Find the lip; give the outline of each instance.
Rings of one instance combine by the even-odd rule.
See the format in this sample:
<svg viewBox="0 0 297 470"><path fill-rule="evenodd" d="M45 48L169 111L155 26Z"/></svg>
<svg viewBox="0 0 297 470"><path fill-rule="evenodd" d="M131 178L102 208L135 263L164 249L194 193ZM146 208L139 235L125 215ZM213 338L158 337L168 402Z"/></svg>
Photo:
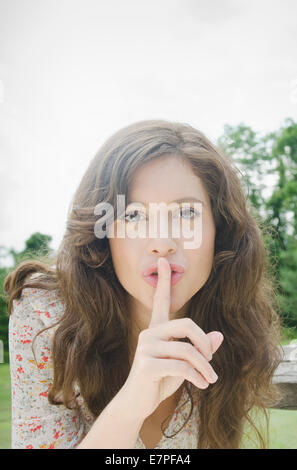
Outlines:
<svg viewBox="0 0 297 470"><path fill-rule="evenodd" d="M142 275L145 281L150 285L154 287L157 287L158 281L158 275L154 275L151 273L156 272L158 272L158 269L157 264L152 264L142 272ZM181 265L174 263L169 263L171 268L171 286L173 286L183 277L184 273L184 267Z"/></svg>

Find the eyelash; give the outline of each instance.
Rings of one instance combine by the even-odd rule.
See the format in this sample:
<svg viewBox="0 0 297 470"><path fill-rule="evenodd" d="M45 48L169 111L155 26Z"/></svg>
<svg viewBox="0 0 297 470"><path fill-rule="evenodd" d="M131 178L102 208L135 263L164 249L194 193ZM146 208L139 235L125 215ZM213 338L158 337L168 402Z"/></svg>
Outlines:
<svg viewBox="0 0 297 470"><path fill-rule="evenodd" d="M124 218L126 222L133 222L133 220L128 220L125 218L132 214L136 214L134 213L136 212L140 213L140 211L136 209L136 210L129 211L127 214L126 212ZM183 212L188 211L192 211L192 214L196 215L198 217L200 216L200 212L199 212L193 208L187 208L189 209L184 209ZM181 214L181 209L180 212Z"/></svg>

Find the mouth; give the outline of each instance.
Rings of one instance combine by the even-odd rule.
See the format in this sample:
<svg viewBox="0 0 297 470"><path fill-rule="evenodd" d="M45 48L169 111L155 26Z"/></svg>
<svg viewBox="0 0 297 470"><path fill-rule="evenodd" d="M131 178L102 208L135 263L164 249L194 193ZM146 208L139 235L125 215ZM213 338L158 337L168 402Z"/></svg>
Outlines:
<svg viewBox="0 0 297 470"><path fill-rule="evenodd" d="M145 281L150 285L154 287L157 287L158 281L158 269L156 263L145 270L144 270L142 274ZM171 286L173 286L183 277L184 273L184 267L180 265L172 263L168 263L170 264L171 272Z"/></svg>

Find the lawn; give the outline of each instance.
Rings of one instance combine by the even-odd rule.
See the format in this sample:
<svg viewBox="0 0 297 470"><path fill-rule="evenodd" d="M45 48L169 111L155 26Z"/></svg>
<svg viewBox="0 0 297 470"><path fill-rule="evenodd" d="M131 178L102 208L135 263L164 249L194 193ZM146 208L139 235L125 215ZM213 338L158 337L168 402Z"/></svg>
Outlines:
<svg viewBox="0 0 297 470"><path fill-rule="evenodd" d="M269 410L270 418L270 449L297 449L297 411L281 410L273 410ZM9 449L11 446L11 414L10 391L10 385L9 364L0 364L0 449ZM249 444L245 444L245 447L249 448L253 448L253 445Z"/></svg>
<svg viewBox="0 0 297 470"><path fill-rule="evenodd" d="M9 364L1 363L0 366L0 449L5 449L10 448L11 444L11 438L10 434L11 430L11 413L10 390L10 383Z"/></svg>

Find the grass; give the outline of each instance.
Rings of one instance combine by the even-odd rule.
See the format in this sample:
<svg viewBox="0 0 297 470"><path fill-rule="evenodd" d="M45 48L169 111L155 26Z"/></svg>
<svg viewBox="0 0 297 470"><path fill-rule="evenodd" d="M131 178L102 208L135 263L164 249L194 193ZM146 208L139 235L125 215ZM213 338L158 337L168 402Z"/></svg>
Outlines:
<svg viewBox="0 0 297 470"><path fill-rule="evenodd" d="M6 449L11 447L11 412L10 389L10 381L9 364L5 363L1 363L0 366L0 449Z"/></svg>
<svg viewBox="0 0 297 470"><path fill-rule="evenodd" d="M297 449L297 410L287 410L269 409L267 411L269 419L269 438L268 449ZM260 448L258 439L257 439L253 430L251 431L248 425L245 430L246 434L243 438L241 448L246 449L251 449ZM266 439L267 435L265 427L266 422L262 416L257 416L253 413L250 413L250 416L253 415L254 421L257 425L257 428L263 433L263 437Z"/></svg>

